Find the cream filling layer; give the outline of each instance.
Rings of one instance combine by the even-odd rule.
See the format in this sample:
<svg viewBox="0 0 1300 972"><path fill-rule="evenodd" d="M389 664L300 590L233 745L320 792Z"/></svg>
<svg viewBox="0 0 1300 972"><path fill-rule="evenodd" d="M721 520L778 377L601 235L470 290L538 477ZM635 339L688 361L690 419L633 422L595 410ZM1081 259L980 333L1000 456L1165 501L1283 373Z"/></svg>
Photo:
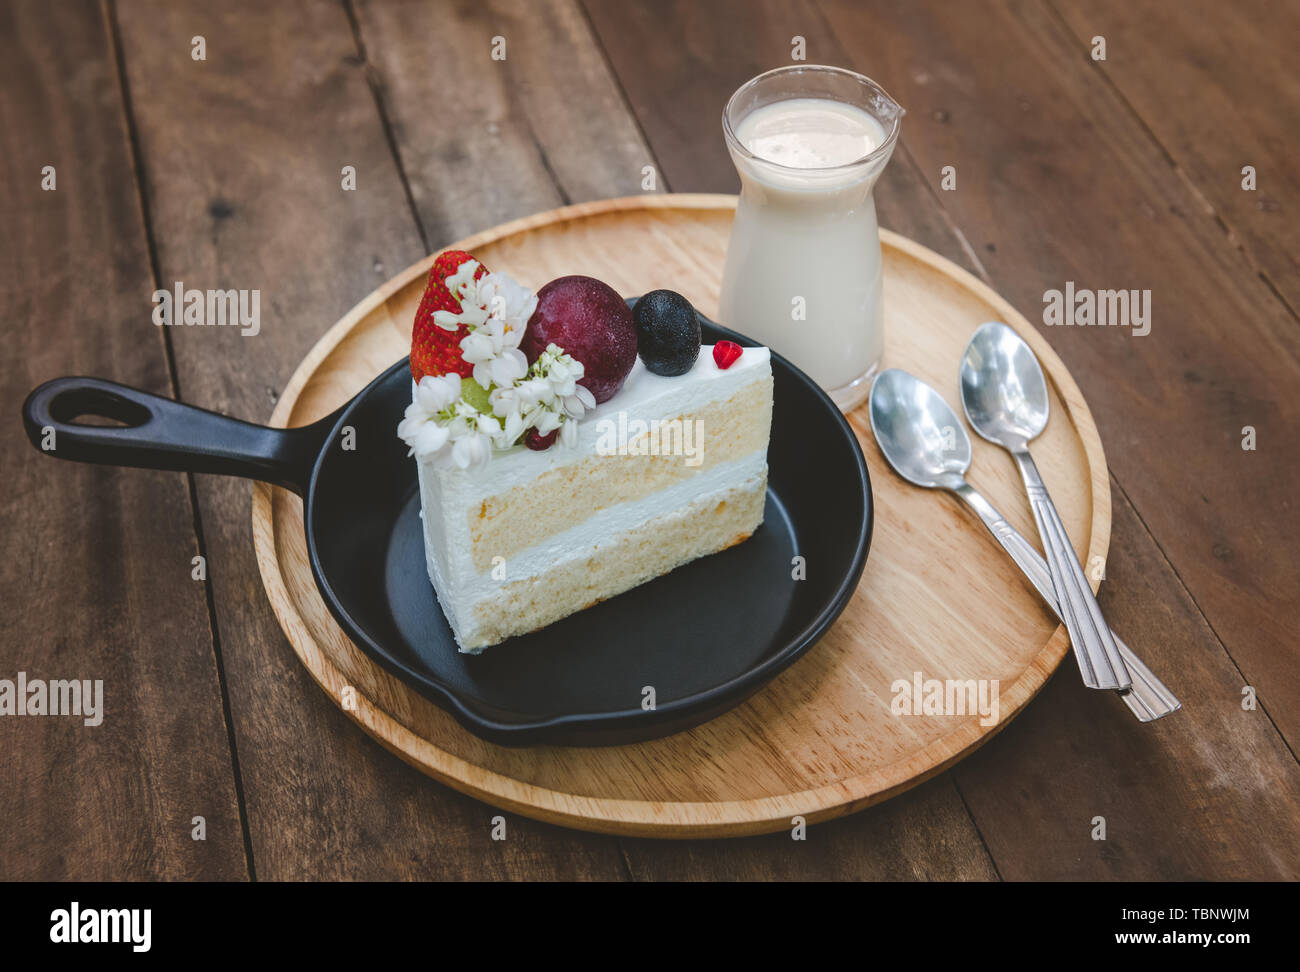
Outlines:
<svg viewBox="0 0 1300 972"><path fill-rule="evenodd" d="M739 459L717 465L644 498L603 509L567 530L552 536L498 564L495 577L492 569L482 572L475 571L467 551L462 549L447 565L456 577L455 592L448 589L448 578L442 576L433 556L428 557L430 575L445 611L456 628L466 635L472 628L461 630L461 623L470 623L473 606L484 600L500 596L504 585L538 576L570 560L587 557L594 549L658 516L683 508L699 497L715 491L733 487L767 475L766 448ZM425 520L426 551L431 550L430 524Z"/></svg>
<svg viewBox="0 0 1300 972"><path fill-rule="evenodd" d="M648 421L698 412L713 403L727 401L752 382L771 380L770 353L767 348L748 348L729 369L719 369L712 358L712 345L704 345L692 370L685 375L668 379L649 372L638 358L621 392L586 415L579 425L579 441L573 449L557 445L539 453L520 447L494 455L485 469L469 470L441 467L429 461L417 462L427 567L443 609L456 632L461 633L461 623L471 624L470 606L497 594L504 584L533 577L551 568L559 557L587 556L601 536L610 537L722 487L739 485L766 468L766 446L745 457L711 467L642 499L601 510L563 533L554 534L496 564L497 576L474 567L467 512L478 509L486 499L534 481L547 471L583 461L596 454L603 418L616 420L620 412Z"/></svg>

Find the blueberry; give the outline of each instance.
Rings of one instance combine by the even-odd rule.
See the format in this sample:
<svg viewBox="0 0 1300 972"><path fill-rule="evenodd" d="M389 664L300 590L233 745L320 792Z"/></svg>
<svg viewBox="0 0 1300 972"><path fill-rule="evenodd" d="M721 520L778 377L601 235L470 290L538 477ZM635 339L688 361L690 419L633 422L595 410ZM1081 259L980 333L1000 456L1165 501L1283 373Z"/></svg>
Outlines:
<svg viewBox="0 0 1300 972"><path fill-rule="evenodd" d="M669 290L656 290L642 296L633 306L633 318L636 329L639 355L649 371L658 375L670 377L682 375L691 370L698 356L701 343L701 326L695 309L684 296Z"/></svg>

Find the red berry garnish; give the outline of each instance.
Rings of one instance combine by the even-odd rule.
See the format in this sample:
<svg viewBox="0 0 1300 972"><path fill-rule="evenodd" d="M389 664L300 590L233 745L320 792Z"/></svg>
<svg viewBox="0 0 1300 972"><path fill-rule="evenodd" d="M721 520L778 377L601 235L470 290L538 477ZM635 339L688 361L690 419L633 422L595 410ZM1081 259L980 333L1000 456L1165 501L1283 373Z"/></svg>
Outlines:
<svg viewBox="0 0 1300 972"><path fill-rule="evenodd" d="M597 403L606 402L621 388L637 359L637 334L631 310L621 296L604 282L586 276L566 276L550 281L537 291L538 305L528 323L519 347L531 364L553 343L584 366L584 377L578 382L590 391Z"/></svg>
<svg viewBox="0 0 1300 972"><path fill-rule="evenodd" d="M740 358L743 348L734 342L723 340L714 345L713 352L713 357L718 367L723 370L728 369L734 362Z"/></svg>
<svg viewBox="0 0 1300 972"><path fill-rule="evenodd" d="M524 443L530 450L537 451L544 451L550 448L555 442L559 432L558 428L544 436L539 434L536 428L530 428L526 434L524 439Z"/></svg>
<svg viewBox="0 0 1300 972"><path fill-rule="evenodd" d="M456 372L466 379L473 374L473 367L463 359L460 342L470 332L463 324L453 332L434 324L433 315L438 310L460 313L462 309L459 297L451 294L445 283L447 277L452 276L463 263L474 258L466 251L446 251L437 257L429 273L428 282L414 321L410 362L412 375L417 382L427 375L440 375ZM475 280L484 276L488 271L481 264L475 274Z"/></svg>

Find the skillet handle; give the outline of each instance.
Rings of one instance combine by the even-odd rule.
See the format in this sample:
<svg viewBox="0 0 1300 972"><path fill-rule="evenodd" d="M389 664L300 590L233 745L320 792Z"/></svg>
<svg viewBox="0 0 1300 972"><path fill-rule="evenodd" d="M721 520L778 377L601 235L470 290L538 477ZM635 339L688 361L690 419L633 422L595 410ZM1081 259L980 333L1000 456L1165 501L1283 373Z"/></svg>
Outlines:
<svg viewBox="0 0 1300 972"><path fill-rule="evenodd" d="M57 458L90 463L230 475L266 481L305 494L312 467L334 423L335 415L297 429L277 429L251 424L110 381L86 377L65 377L51 380L33 390L23 404L23 421L29 439L37 449ZM86 425L75 421L82 416L95 416L123 422L123 426Z"/></svg>

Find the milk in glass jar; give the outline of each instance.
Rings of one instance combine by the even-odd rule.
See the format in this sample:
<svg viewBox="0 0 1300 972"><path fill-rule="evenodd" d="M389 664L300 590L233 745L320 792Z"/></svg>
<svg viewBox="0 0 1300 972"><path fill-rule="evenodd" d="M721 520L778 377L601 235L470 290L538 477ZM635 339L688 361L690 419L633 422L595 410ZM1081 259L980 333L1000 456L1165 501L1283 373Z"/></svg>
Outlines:
<svg viewBox="0 0 1300 972"><path fill-rule="evenodd" d="M725 107L723 122L726 144L741 177L741 192L727 254L720 305L720 322L778 351L817 381L846 412L865 399L883 351L882 257L872 189L894 150L904 110L873 81L854 72L826 66L798 65L765 72L738 89Z"/></svg>

